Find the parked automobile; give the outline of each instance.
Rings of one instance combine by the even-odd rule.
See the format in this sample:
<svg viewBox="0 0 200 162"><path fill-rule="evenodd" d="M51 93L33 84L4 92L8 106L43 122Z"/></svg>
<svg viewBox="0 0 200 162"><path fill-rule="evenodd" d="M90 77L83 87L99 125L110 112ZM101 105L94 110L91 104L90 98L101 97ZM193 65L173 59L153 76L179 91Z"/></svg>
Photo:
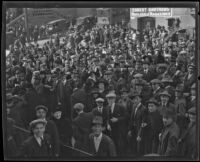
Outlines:
<svg viewBox="0 0 200 162"><path fill-rule="evenodd" d="M66 22L66 20L64 19L60 19L52 21L48 23L47 24L47 30L49 34L53 34L62 32L68 29L70 24L71 23Z"/></svg>

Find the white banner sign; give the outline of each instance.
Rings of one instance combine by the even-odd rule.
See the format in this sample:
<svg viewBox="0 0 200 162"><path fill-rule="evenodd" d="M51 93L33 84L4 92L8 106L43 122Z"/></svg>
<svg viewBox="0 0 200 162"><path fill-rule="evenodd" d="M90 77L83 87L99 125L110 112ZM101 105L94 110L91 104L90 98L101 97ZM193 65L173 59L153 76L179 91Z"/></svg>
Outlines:
<svg viewBox="0 0 200 162"><path fill-rule="evenodd" d="M171 17L172 15L172 9L170 8L131 8L130 11L130 15L131 19L134 19L134 17L148 17L146 16L151 17Z"/></svg>
<svg viewBox="0 0 200 162"><path fill-rule="evenodd" d="M98 17L97 19L97 23L100 24L105 24L105 25L109 24L109 18L107 17Z"/></svg>

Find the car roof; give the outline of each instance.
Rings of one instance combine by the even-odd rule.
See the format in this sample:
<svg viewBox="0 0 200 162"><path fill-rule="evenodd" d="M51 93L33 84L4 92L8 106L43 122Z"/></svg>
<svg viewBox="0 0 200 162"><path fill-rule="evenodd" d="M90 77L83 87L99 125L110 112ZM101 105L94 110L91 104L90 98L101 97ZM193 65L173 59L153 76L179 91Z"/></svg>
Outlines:
<svg viewBox="0 0 200 162"><path fill-rule="evenodd" d="M53 24L58 22L67 21L64 19L56 19L58 20L49 21L51 22L47 23L48 25Z"/></svg>

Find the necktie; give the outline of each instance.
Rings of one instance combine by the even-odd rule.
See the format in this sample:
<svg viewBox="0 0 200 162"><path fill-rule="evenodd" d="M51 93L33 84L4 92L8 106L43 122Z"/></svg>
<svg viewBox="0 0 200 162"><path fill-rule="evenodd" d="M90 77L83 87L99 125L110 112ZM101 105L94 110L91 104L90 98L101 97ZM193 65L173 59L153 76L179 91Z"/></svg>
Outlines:
<svg viewBox="0 0 200 162"><path fill-rule="evenodd" d="M40 137L40 146L42 147L44 145L44 141L42 137Z"/></svg>
<svg viewBox="0 0 200 162"><path fill-rule="evenodd" d="M98 138L96 137L94 137L95 145L95 149L97 153L98 151Z"/></svg>
<svg viewBox="0 0 200 162"><path fill-rule="evenodd" d="M102 108L99 108L99 112L102 113Z"/></svg>
<svg viewBox="0 0 200 162"><path fill-rule="evenodd" d="M111 112L113 115L114 108L113 104L111 107Z"/></svg>

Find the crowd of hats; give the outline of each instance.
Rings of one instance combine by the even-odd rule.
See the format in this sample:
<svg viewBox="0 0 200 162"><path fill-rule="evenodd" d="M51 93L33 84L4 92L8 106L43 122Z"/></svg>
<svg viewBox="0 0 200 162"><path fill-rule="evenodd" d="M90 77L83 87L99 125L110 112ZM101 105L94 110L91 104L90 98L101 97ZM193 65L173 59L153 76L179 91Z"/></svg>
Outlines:
<svg viewBox="0 0 200 162"><path fill-rule="evenodd" d="M134 71L134 64L144 64L151 65L153 64L159 69L167 70L171 64L173 60L170 62L165 61L161 63L154 64L152 60L156 51L164 55L164 51L162 51L162 46L167 49L168 48L178 47L182 50L178 51L177 50L178 56L183 57L179 60L176 60L179 65L185 64L188 69L195 69L196 67L194 63L189 58L187 63L184 62L184 56L189 54L185 47L190 48L186 43L187 40L183 41L183 39L179 45L177 41L167 41L162 44L161 47L144 48L142 47L143 43L136 40L121 38L119 35L119 38L112 38L107 42L103 42L95 43L90 41L86 46L78 45L77 44L71 48L66 47L65 44L57 47L53 44L51 48L51 42L45 43L41 49L38 45L28 44L27 47L19 49L17 46L13 45L13 50L11 50L12 56L15 56L15 49L21 52L23 56L21 60L13 59L10 67L6 69L6 73L9 77L13 77L14 75L22 73L26 74L27 72L26 67L22 69L21 63L25 63L30 62L34 63L32 67L32 79L41 80L41 74L45 75L50 74L52 78L57 78L60 76L65 76L70 79L75 73L80 79L83 69L88 72L88 76L97 75L97 71L93 70L90 68L93 63L98 64L96 67L100 68L104 76L116 76L128 71L128 74L124 76L129 77L130 71ZM134 79L132 83L136 86L149 86L149 83L154 84L172 83L173 81L171 77L164 77L161 79L154 79L148 82L143 79L143 74L138 72L133 74ZM109 87L110 92L104 96L108 99L117 98L118 94L114 93L114 89L113 85L109 84L107 80L98 77L97 84L102 83ZM136 96L141 97L141 94L135 91L130 93L128 86L123 86L119 91L128 93L128 97L133 100ZM53 63L54 67L45 67L48 65L41 60L41 57L46 56L50 57L49 53L52 54L54 59ZM87 38L86 32L78 32L75 34L74 30L69 31L70 37L77 37L77 33L82 34L84 42ZM22 99L17 95L13 95L9 92L6 96L6 101L12 100L13 98ZM81 103L74 104L74 109L79 110L83 110L85 106ZM170 99L171 94L166 90L159 94L159 96L168 96ZM151 30L148 34L141 34L144 39L150 38L150 36L154 34ZM180 85L175 88L175 92L183 92L184 86ZM98 97L94 101L101 103L105 103L105 98ZM133 52L130 54L137 56L134 61L130 58L133 56L127 56L128 50ZM44 109L47 113L48 108L42 105L38 105L35 109ZM124 32L121 27L118 26L111 29L115 31ZM151 103L158 104L158 100L152 98L146 102ZM90 93L94 94L98 94L99 90L95 86ZM160 40L159 36L152 36L152 43L154 41ZM92 123L102 123L101 119L95 118ZM39 122L44 123L43 121L37 120L31 123L30 125L34 125ZM129 35L134 29L127 29L126 35ZM40 60L41 64L36 69L36 62ZM127 48L130 45L134 45L135 50ZM84 83L90 85L87 76ZM59 104L55 111L59 111L61 106ZM194 107L188 111L194 114ZM192 89L196 89L195 84L193 84ZM122 46L116 47L118 42ZM96 29L92 27L91 31L95 31ZM169 53L166 56L172 57ZM109 28L103 28L103 30L107 30ZM108 50L110 45L112 50ZM86 63L88 61L92 62L90 64ZM136 51L140 48L141 52ZM194 39L190 39L190 41L194 41ZM11 67L12 72L9 71ZM106 54L102 51L105 50ZM66 64L69 66L67 69ZM44 68L44 71L40 70ZM168 112L170 116L170 112Z"/></svg>

